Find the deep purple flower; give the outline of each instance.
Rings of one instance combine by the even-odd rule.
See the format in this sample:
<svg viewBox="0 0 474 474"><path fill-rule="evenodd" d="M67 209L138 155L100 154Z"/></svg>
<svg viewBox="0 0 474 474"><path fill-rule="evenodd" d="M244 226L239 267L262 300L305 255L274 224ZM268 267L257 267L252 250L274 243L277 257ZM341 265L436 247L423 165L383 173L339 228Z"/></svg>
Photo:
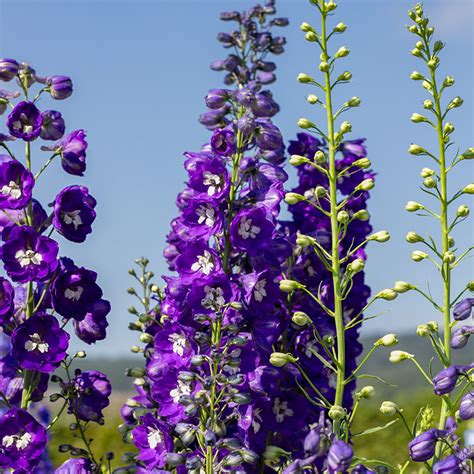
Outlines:
<svg viewBox="0 0 474 474"><path fill-rule="evenodd" d="M459 376L474 366L474 362L473 364L464 366L462 365L454 365L442 370L433 378L434 390L435 394L439 396L444 395L453 391L456 385Z"/></svg>
<svg viewBox="0 0 474 474"><path fill-rule="evenodd" d="M42 124L42 115L33 102L23 101L17 104L9 115L7 121L8 128L12 136L22 139L25 141L33 141L40 135Z"/></svg>
<svg viewBox="0 0 474 474"><path fill-rule="evenodd" d="M0 325L8 323L12 314L14 305L14 299L15 293L13 287L10 282L7 278L0 277Z"/></svg>
<svg viewBox="0 0 474 474"><path fill-rule="evenodd" d="M216 252L202 243L194 245L178 256L176 260L176 269L183 278L183 281L189 282L196 278L217 273L221 270L221 262Z"/></svg>
<svg viewBox="0 0 474 474"><path fill-rule="evenodd" d="M155 355L161 367L169 366L179 368L186 366L194 353L192 338L192 332L190 329L175 323L165 325L163 329L156 334L154 341Z"/></svg>
<svg viewBox="0 0 474 474"><path fill-rule="evenodd" d="M65 130L65 123L63 118L60 112L52 110L47 110L42 113L42 126L40 136L43 140L51 140L55 141L60 139L63 137Z"/></svg>
<svg viewBox="0 0 474 474"><path fill-rule="evenodd" d="M101 299L93 304L83 319L79 321L75 320L73 323L75 332L78 338L88 344L92 344L100 340L104 340L106 337L106 329L108 326L107 316L111 309L110 303L106 300Z"/></svg>
<svg viewBox="0 0 474 474"><path fill-rule="evenodd" d="M30 227L26 226L19 226L11 229L6 241L0 250L1 257L4 263L4 267L9 277L15 282L24 283L30 281L34 281L38 282L47 280L56 269L58 264L57 256L58 252L58 244L53 240L47 237L40 235Z"/></svg>
<svg viewBox="0 0 474 474"><path fill-rule="evenodd" d="M465 325L455 330L452 335L450 343L451 348L456 349L464 348L467 344L470 336L474 334L474 326L469 326Z"/></svg>
<svg viewBox="0 0 474 474"><path fill-rule="evenodd" d="M448 457L439 461L433 465L433 474L460 474L463 472L460 466L460 461L457 456L453 455L449 455Z"/></svg>
<svg viewBox="0 0 474 474"><path fill-rule="evenodd" d="M459 418L462 420L469 420L474 418L474 392L469 392L471 393L467 393L462 397L459 409Z"/></svg>
<svg viewBox="0 0 474 474"><path fill-rule="evenodd" d="M222 227L222 215L218 207L214 204L212 200L206 199L192 199L183 210L182 219L185 229L183 229L183 239L188 240L188 239L193 240L204 238L209 238L213 235L219 233Z"/></svg>
<svg viewBox="0 0 474 474"><path fill-rule="evenodd" d="M0 80L6 82L11 81L18 73L19 69L19 65L16 60L7 58L2 58L4 59L0 59Z"/></svg>
<svg viewBox="0 0 474 474"><path fill-rule="evenodd" d="M84 130L76 130L65 136L53 146L49 147L42 147L42 150L49 151L54 151L61 154L61 165L65 171L70 174L79 176L83 176L86 166L86 152L88 145Z"/></svg>
<svg viewBox="0 0 474 474"><path fill-rule="evenodd" d="M261 272L253 272L242 276L242 281L245 292L245 301L249 307L258 310L267 307L271 307L281 294L279 288L276 275L269 270L265 270Z"/></svg>
<svg viewBox="0 0 474 474"><path fill-rule="evenodd" d="M367 156L367 151L364 145L365 139L357 139L355 140L347 140L341 144L340 148L345 158L350 156L355 157L355 159L363 158Z"/></svg>
<svg viewBox="0 0 474 474"><path fill-rule="evenodd" d="M236 139L233 130L225 129L221 129L219 130L215 130L211 138L211 145L213 152L221 156L229 157L235 152L236 148Z"/></svg>
<svg viewBox="0 0 474 474"><path fill-rule="evenodd" d="M12 334L12 354L18 362L19 366L28 370L33 370L46 373L51 373L57 368L64 359L69 345L69 334L61 328L57 319L53 316L43 313L39 313L32 316L17 327Z"/></svg>
<svg viewBox="0 0 474 474"><path fill-rule="evenodd" d="M64 188L56 197L54 204L54 210L53 225L64 237L73 242L84 242L87 235L92 232L92 224L96 217L96 213L94 209L96 205L96 200L90 195L87 187L75 185Z"/></svg>
<svg viewBox="0 0 474 474"><path fill-rule="evenodd" d="M270 151L278 149L282 147L283 143L281 133L277 127L271 123L264 120L257 120L258 125L255 136L257 146L262 150L266 151Z"/></svg>
<svg viewBox="0 0 474 474"><path fill-rule="evenodd" d="M199 193L215 199L219 199L227 193L229 184L229 179L227 170L220 158L211 158L205 155L203 156L200 155L194 156L188 154L189 158L185 164L190 177L189 182L189 187Z"/></svg>
<svg viewBox="0 0 474 474"><path fill-rule="evenodd" d="M239 249L254 253L258 252L258 249L267 243L272 236L274 229L274 225L267 215L267 210L262 206L256 206L249 209L243 209L236 215L231 224L231 240L234 246Z"/></svg>
<svg viewBox="0 0 474 474"><path fill-rule="evenodd" d="M229 91L224 89L213 89L208 92L205 98L206 105L211 109L219 109L223 107L226 103L229 98Z"/></svg>
<svg viewBox="0 0 474 474"><path fill-rule="evenodd" d="M105 374L98 371L85 371L76 376L71 382L69 388L74 393L69 399L69 411L77 414L78 418L84 421L90 421L99 422L103 417L102 410L109 405L109 399L111 392L111 385Z"/></svg>
<svg viewBox="0 0 474 474"><path fill-rule="evenodd" d="M453 316L455 320L459 321L467 319L471 316L472 310L474 306L474 298L467 298L456 304L456 305L453 311Z"/></svg>
<svg viewBox="0 0 474 474"><path fill-rule="evenodd" d="M0 417L0 467L2 468L18 470L20 472L31 472L38 463L47 443L47 436L46 429L32 417L29 413L24 410L13 407Z"/></svg>
<svg viewBox="0 0 474 474"><path fill-rule="evenodd" d="M143 462L148 469L162 468L166 465L165 456L166 454L173 451L173 441L170 432L170 428L167 424L148 413L140 420L141 424L132 431L134 445L139 449L138 459Z"/></svg>
<svg viewBox="0 0 474 474"><path fill-rule="evenodd" d="M437 429L432 428L422 433L413 439L408 445L410 455L413 461L421 462L422 461L427 461L434 456L436 444L439 437L439 433Z"/></svg>
<svg viewBox="0 0 474 474"><path fill-rule="evenodd" d="M59 466L54 472L56 474L90 474L93 472L93 468L92 463L89 459L85 458L71 458Z"/></svg>
<svg viewBox="0 0 474 474"><path fill-rule="evenodd" d="M48 89L50 93L52 98L58 100L62 100L67 98L71 96L73 91L73 85L71 79L67 76L55 75L57 76L50 76L46 78L46 84L48 85Z"/></svg>
<svg viewBox="0 0 474 474"><path fill-rule="evenodd" d="M51 287L52 306L60 315L66 318L72 318L79 321L85 318L86 314L92 311L95 304L101 299L103 294L101 288L96 284L97 274L94 272L84 268L76 268L63 272L56 278Z"/></svg>
<svg viewBox="0 0 474 474"><path fill-rule="evenodd" d="M328 465L328 469L330 474L347 471L350 465L350 463L353 457L353 452L352 448L341 440L338 440L334 442L329 450L328 455L327 461Z"/></svg>
<svg viewBox="0 0 474 474"><path fill-rule="evenodd" d="M26 207L32 198L32 192L35 182L33 174L24 167L20 162L5 155L0 155L0 209L22 209Z"/></svg>
<svg viewBox="0 0 474 474"><path fill-rule="evenodd" d="M8 106L8 104L11 100L20 96L20 93L16 91L17 92L11 92L6 90L0 89L0 115L1 115L7 110ZM9 141L8 136L3 134L1 134L3 138L4 139L0 139L0 141ZM10 139L15 139L12 137L10 137Z"/></svg>

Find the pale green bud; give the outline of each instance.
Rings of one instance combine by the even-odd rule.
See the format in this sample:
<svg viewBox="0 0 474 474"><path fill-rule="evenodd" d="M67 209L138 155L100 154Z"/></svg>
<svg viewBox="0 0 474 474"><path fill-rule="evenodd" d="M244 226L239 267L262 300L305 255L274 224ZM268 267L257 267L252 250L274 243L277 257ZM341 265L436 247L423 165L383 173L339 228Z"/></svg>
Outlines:
<svg viewBox="0 0 474 474"><path fill-rule="evenodd" d="M448 109L451 109L461 107L464 101L463 100L463 99L458 96L457 95L448 105Z"/></svg>
<svg viewBox="0 0 474 474"><path fill-rule="evenodd" d="M364 209L357 211L353 216L354 218L359 220L362 221L368 221L370 217L370 215L368 211Z"/></svg>
<svg viewBox="0 0 474 474"><path fill-rule="evenodd" d="M86 352L84 351L78 351L75 355L76 358L85 358L86 356Z"/></svg>
<svg viewBox="0 0 474 474"><path fill-rule="evenodd" d="M421 57L422 55L421 51L417 48L413 48L415 49L412 49L411 54L416 57Z"/></svg>
<svg viewBox="0 0 474 474"><path fill-rule="evenodd" d="M440 51L444 48L444 43L441 41L437 41L434 43L434 47L433 49L434 53L436 53Z"/></svg>
<svg viewBox="0 0 474 474"><path fill-rule="evenodd" d="M437 322L435 321L429 321L427 324L428 327L430 331L434 332L438 332L439 328L439 326Z"/></svg>
<svg viewBox="0 0 474 474"><path fill-rule="evenodd" d="M418 41L415 43L415 47L421 50L425 50L424 45L422 41Z"/></svg>
<svg viewBox="0 0 474 474"><path fill-rule="evenodd" d="M426 151L423 147L422 147L416 144L411 144L408 150L409 153L413 155L420 155L427 152Z"/></svg>
<svg viewBox="0 0 474 474"><path fill-rule="evenodd" d="M365 386L361 388L361 389L358 393L359 397L365 399L372 399L375 394L375 388L372 386Z"/></svg>
<svg viewBox="0 0 474 474"><path fill-rule="evenodd" d="M153 342L153 336L150 334L146 333L142 333L139 338L142 343L148 344L152 342Z"/></svg>
<svg viewBox="0 0 474 474"><path fill-rule="evenodd" d="M344 71L337 79L339 81L347 81L351 80L353 74L348 71Z"/></svg>
<svg viewBox="0 0 474 474"><path fill-rule="evenodd" d="M375 342L374 345L377 346L391 347L397 345L399 341L395 334L391 333L382 337Z"/></svg>
<svg viewBox="0 0 474 474"><path fill-rule="evenodd" d="M349 221L350 217L348 213L346 211L342 210L343 211L339 211L337 215L337 221L340 223L346 223Z"/></svg>
<svg viewBox="0 0 474 474"><path fill-rule="evenodd" d="M417 123L426 122L427 120L427 118L422 115L418 113L413 113L411 116L411 120L413 123Z"/></svg>
<svg viewBox="0 0 474 474"><path fill-rule="evenodd" d="M264 452L263 456L265 460L272 461L280 461L280 459L286 457L292 453L288 452L279 447L270 445L271 446L267 446Z"/></svg>
<svg viewBox="0 0 474 474"><path fill-rule="evenodd" d="M403 281L396 281L393 289L398 293L405 293L415 288L414 287L414 286L407 282Z"/></svg>
<svg viewBox="0 0 474 474"><path fill-rule="evenodd" d="M356 259L348 265L348 267L353 273L357 273L363 270L365 266L365 264L364 260L360 259Z"/></svg>
<svg viewBox="0 0 474 474"><path fill-rule="evenodd" d="M450 248L454 247L455 243L455 241L453 237L452 236L448 236L448 244L449 248Z"/></svg>
<svg viewBox="0 0 474 474"><path fill-rule="evenodd" d="M300 27L301 31L305 32L314 31L314 29L309 23L305 22L303 22Z"/></svg>
<svg viewBox="0 0 474 474"><path fill-rule="evenodd" d="M449 122L448 122L446 123L445 123L443 131L444 131L444 133L449 135L450 134L454 132L455 128L453 124Z"/></svg>
<svg viewBox="0 0 474 474"><path fill-rule="evenodd" d="M318 41L318 37L314 31L310 31L306 33L305 38L307 41L312 42L316 42Z"/></svg>
<svg viewBox="0 0 474 474"><path fill-rule="evenodd" d="M296 239L296 244L301 247L307 247L311 245L312 241L312 239L308 236L300 234L299 234Z"/></svg>
<svg viewBox="0 0 474 474"><path fill-rule="evenodd" d="M319 150L315 153L314 157L314 161L319 164L324 164L326 161L326 156L323 151Z"/></svg>
<svg viewBox="0 0 474 474"><path fill-rule="evenodd" d="M290 192L285 194L285 201L286 203L291 205L295 204L304 200L304 197L301 195L296 193Z"/></svg>
<svg viewBox="0 0 474 474"><path fill-rule="evenodd" d="M370 235L367 239L370 241L375 241L381 243L387 242L390 238L390 235L388 231L384 230L383 230Z"/></svg>
<svg viewBox="0 0 474 474"><path fill-rule="evenodd" d="M337 33L342 33L346 31L347 27L347 25L341 22L335 26L334 31Z"/></svg>
<svg viewBox="0 0 474 474"><path fill-rule="evenodd" d="M235 301L229 303L229 307L238 311L242 309L243 306L241 302Z"/></svg>
<svg viewBox="0 0 474 474"><path fill-rule="evenodd" d="M322 72L328 72L329 70L329 64L325 61L321 61L321 63L319 65L319 70Z"/></svg>
<svg viewBox="0 0 474 474"><path fill-rule="evenodd" d="M300 73L297 77L297 81L301 83L309 83L314 82L314 79L310 76L304 73Z"/></svg>
<svg viewBox="0 0 474 474"><path fill-rule="evenodd" d="M423 107L428 110L430 110L432 109L434 104L433 103L431 100L428 99L423 102Z"/></svg>
<svg viewBox="0 0 474 474"><path fill-rule="evenodd" d="M353 97L347 101L347 105L350 107L356 107L360 106L361 102L360 98L356 96Z"/></svg>
<svg viewBox="0 0 474 474"><path fill-rule="evenodd" d="M369 191L374 188L375 184L374 185L374 181L372 178L368 178L368 179L363 180L360 184L356 186L355 190L358 190Z"/></svg>
<svg viewBox="0 0 474 474"><path fill-rule="evenodd" d="M464 160L467 159L474 159L474 147L472 147L468 149L460 156L460 159Z"/></svg>
<svg viewBox="0 0 474 474"><path fill-rule="evenodd" d="M290 293L298 289L303 288L303 285L293 280L284 279L279 282L279 286L280 290L286 293Z"/></svg>
<svg viewBox="0 0 474 474"><path fill-rule="evenodd" d="M434 68L435 70L439 63L439 58L435 56L429 60L427 64L429 68L433 70Z"/></svg>
<svg viewBox="0 0 474 474"><path fill-rule="evenodd" d="M367 158L363 158L356 160L353 164L353 165L362 169L366 169L370 167L371 165L371 161Z"/></svg>
<svg viewBox="0 0 474 474"><path fill-rule="evenodd" d="M338 405L333 405L330 409L328 413L329 417L334 420L341 420L345 418L347 414L344 408Z"/></svg>
<svg viewBox="0 0 474 474"><path fill-rule="evenodd" d="M454 253L450 251L448 251L444 253L443 258L443 262L447 263L451 263L450 264L455 262L456 258Z"/></svg>
<svg viewBox="0 0 474 474"><path fill-rule="evenodd" d="M298 127L299 127L302 129L307 129L311 128L315 126L315 124L308 119L306 118L300 118L297 123Z"/></svg>
<svg viewBox="0 0 474 474"><path fill-rule="evenodd" d="M334 55L335 58L340 58L345 57L349 55L350 51L347 47L344 46L340 48L339 49Z"/></svg>
<svg viewBox="0 0 474 474"><path fill-rule="evenodd" d="M141 351L140 347L135 345L131 347L130 350L133 353L140 353Z"/></svg>
<svg viewBox="0 0 474 474"><path fill-rule="evenodd" d="M316 95L312 94L311 94L307 96L307 102L313 105L317 103L318 103L319 99Z"/></svg>
<svg viewBox="0 0 474 474"><path fill-rule="evenodd" d="M309 162L308 158L298 155L292 155L289 161L291 165L295 166L299 166L301 165Z"/></svg>
<svg viewBox="0 0 474 474"><path fill-rule="evenodd" d="M337 4L334 1L330 0L330 1L325 3L325 8L327 12L332 11L336 9L337 8Z"/></svg>
<svg viewBox="0 0 474 474"><path fill-rule="evenodd" d="M283 367L287 365L288 363L292 363L296 362L297 358L296 360L291 354L287 353L277 352L275 352L271 354L270 358L270 362L273 366L278 367Z"/></svg>
<svg viewBox="0 0 474 474"><path fill-rule="evenodd" d="M405 211L406 210L409 212L416 212L416 211L424 209L424 206L414 201L408 201L408 202L405 207Z"/></svg>
<svg viewBox="0 0 474 474"><path fill-rule="evenodd" d="M425 79L423 75L420 73L416 71L413 71L410 76L410 79L417 81L419 80L423 80Z"/></svg>
<svg viewBox="0 0 474 474"><path fill-rule="evenodd" d="M424 238L415 232L411 231L407 233L405 238L408 243L413 243L424 242Z"/></svg>
<svg viewBox="0 0 474 474"><path fill-rule="evenodd" d="M424 179L423 183L425 187L430 188L434 188L438 185L437 184L436 180L431 177L428 177Z"/></svg>
<svg viewBox="0 0 474 474"><path fill-rule="evenodd" d="M377 299L383 299L387 301L391 301L397 298L398 294L397 292L392 289L385 289L381 291L374 297Z"/></svg>
<svg viewBox="0 0 474 474"><path fill-rule="evenodd" d="M417 326L416 333L419 337L428 337L431 331L429 329L427 324L421 324Z"/></svg>
<svg viewBox="0 0 474 474"><path fill-rule="evenodd" d="M399 410L399 408L397 404L391 401L384 401L381 405L379 410L383 415L388 416L392 416L396 414Z"/></svg>
<svg viewBox="0 0 474 474"><path fill-rule="evenodd" d="M466 288L471 292L474 292L474 280L471 281L466 284Z"/></svg>
<svg viewBox="0 0 474 474"><path fill-rule="evenodd" d="M414 355L404 351L396 350L390 353L389 361L394 364L399 363L405 360L414 358Z"/></svg>
<svg viewBox="0 0 474 474"><path fill-rule="evenodd" d="M425 79L422 83L422 87L428 91L431 91L432 90L432 86L430 82L426 80Z"/></svg>
<svg viewBox="0 0 474 474"><path fill-rule="evenodd" d="M454 85L455 81L454 77L452 76L447 76L443 82L443 87L450 87Z"/></svg>
<svg viewBox="0 0 474 474"><path fill-rule="evenodd" d="M474 194L474 183L471 183L469 184L463 188L462 192L466 194Z"/></svg>
<svg viewBox="0 0 474 474"><path fill-rule="evenodd" d="M155 284L153 284L150 288L151 292L155 293L159 293L159 286Z"/></svg>
<svg viewBox="0 0 474 474"><path fill-rule="evenodd" d="M146 372L146 371L144 367L134 367L136 368L127 369L126 374L129 377L135 377L133 378L141 377L145 376Z"/></svg>
<svg viewBox="0 0 474 474"><path fill-rule="evenodd" d="M458 207L456 215L458 216L456 217L465 217L469 215L470 211L467 205L462 205Z"/></svg>
<svg viewBox="0 0 474 474"><path fill-rule="evenodd" d="M415 262L419 262L427 258L429 256L425 252L417 250L413 252L411 257Z"/></svg>
<svg viewBox="0 0 474 474"><path fill-rule="evenodd" d="M412 25L408 27L408 30L412 33L417 33L418 31L418 27L416 25Z"/></svg>
<svg viewBox="0 0 474 474"><path fill-rule="evenodd" d="M317 186L314 191L314 193L315 197L320 198L321 198L327 195L327 189L322 186Z"/></svg>
<svg viewBox="0 0 474 474"><path fill-rule="evenodd" d="M435 171L429 168L425 168L427 167L423 168L420 174L423 178L424 178L435 175Z"/></svg>
<svg viewBox="0 0 474 474"><path fill-rule="evenodd" d="M352 131L352 125L347 121L343 121L340 127L340 131L343 135L344 134L348 133Z"/></svg>
<svg viewBox="0 0 474 474"><path fill-rule="evenodd" d="M298 326L304 326L308 325L311 321L310 317L305 313L300 311L293 313L292 320L292 322Z"/></svg>

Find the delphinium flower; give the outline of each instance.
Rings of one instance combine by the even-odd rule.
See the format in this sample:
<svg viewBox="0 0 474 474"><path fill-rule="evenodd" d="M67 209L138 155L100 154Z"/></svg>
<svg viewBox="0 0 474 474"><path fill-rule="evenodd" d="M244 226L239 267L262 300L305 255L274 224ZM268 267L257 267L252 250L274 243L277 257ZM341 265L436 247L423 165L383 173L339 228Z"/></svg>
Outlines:
<svg viewBox="0 0 474 474"><path fill-rule="evenodd" d="M282 53L285 39L271 34L272 26L286 26L287 19L271 17L275 14L274 1L268 1L245 12L225 12L220 18L238 23L235 31L220 34L217 39L234 51L225 60L213 62L211 68L226 71L225 82L229 89L212 89L206 97L207 110L199 119L212 133L208 144L198 152L186 152L187 187L178 195L179 216L173 220L165 255L170 267L178 275L165 277L166 286L163 292L151 283L152 274L147 269L147 259L138 261L142 273L131 272L143 288L140 292L132 288L128 291L137 296L144 305L143 313L129 309L140 317L131 327L142 331L141 340L146 346L132 350L143 352L147 360L146 371L140 368L131 369L129 374L137 378L138 394L129 401L123 411L126 426L122 427L126 437L132 438L140 453L133 459L143 468L150 470L178 467L179 472L251 472L263 468L263 453L272 435L290 434L293 428L304 424L305 409L309 406L302 395L284 392L270 379L274 371L269 362L272 344L278 340L289 318L285 306L286 297L278 288L282 263L290 253L289 241L278 231L276 218L284 195L283 186L287 176L282 167L285 151L281 133L271 120L279 109L265 85L275 81L275 63L268 61L268 55Z"/></svg>
<svg viewBox="0 0 474 474"><path fill-rule="evenodd" d="M425 202L408 201L405 208L408 212L434 219L439 227L439 234L434 236L412 231L407 233L406 240L421 247L412 253L412 259L416 262L428 261L434 265L443 287L441 298L407 282L403 283L404 291L412 290L421 294L440 315L440 321L435 320L419 325L416 331L417 335L429 340L441 367L436 374L435 363L426 369L416 360L416 355L400 351L389 358L393 363L408 359L415 364L424 378L440 398L439 414L431 410L425 420L417 418L413 428L408 430L412 440L409 445L409 453L412 461L425 462L426 467L433 472L469 472L468 465L473 456L472 448L462 449L462 439L455 437L456 427L452 417L457 416L461 420L468 420L474 417L473 409L469 409L472 393L472 365L454 365L452 351L465 347L474 329L471 317L473 298L466 298L466 292L474 292L474 282L470 282L458 292L454 290L455 271L472 250L472 246L464 251L456 247L453 232L469 216L469 207L458 202L474 193L474 184L468 183L452 194L448 191L449 177L465 160L474 159L474 148L468 148L464 153L452 152L455 148L452 136L455 128L449 118L455 109L462 106L463 100L457 96L452 98L450 91L455 81L451 75L439 80L440 56L445 46L443 42L434 39L434 30L420 3L408 12L413 23L407 29L416 36L416 44L411 53L426 66L424 72L412 71L410 79L420 82L428 97L423 101L424 113L412 113L411 120L414 124L423 123L433 130L437 138L436 152L417 144L411 144L408 151L419 160L427 158L434 168L424 166L421 171L422 187L427 199L433 198L436 208ZM397 416L404 417L400 410L396 410ZM449 430L449 440L444 434Z"/></svg>
<svg viewBox="0 0 474 474"><path fill-rule="evenodd" d="M73 175L82 175L85 168L86 134L80 129L64 137L67 124L59 111L38 109L39 100L49 94L53 100L67 99L72 93L72 80L65 76L39 77L28 64L2 58L0 62L0 81L15 80L20 91L1 92L2 113L11 108L6 120L8 134L3 134L0 144L7 154L0 155L0 224L3 242L0 248L0 255L7 278L0 278L0 327L8 348L0 359L0 386L2 409L0 420L0 468L20 472L51 472L46 455L46 446L53 427L66 408L75 418L74 431L84 442L84 448L63 445L61 450L83 458L92 466L88 472L97 472L105 462L95 459L85 432L89 422L102 422L102 410L108 403L110 385L104 374L96 372L71 373L73 359L85 357L85 352L68 355L71 330L88 345L104 338L110 305L102 296L95 272L76 266L72 260L59 256L59 243L54 238L54 231L73 242L83 242L92 231L96 202L86 187L78 185L69 186L60 191L49 206L52 210L50 216L33 196L45 172L56 159L61 159L64 170ZM39 416L32 402L41 402L47 389L52 390L51 402L63 401L63 406L51 421ZM45 141L40 150L53 152L44 161L32 156L32 141ZM51 374L61 367L66 370L67 380ZM35 84L43 84L33 97ZM22 144L24 148L24 161L20 158ZM57 142L52 147L48 141Z"/></svg>

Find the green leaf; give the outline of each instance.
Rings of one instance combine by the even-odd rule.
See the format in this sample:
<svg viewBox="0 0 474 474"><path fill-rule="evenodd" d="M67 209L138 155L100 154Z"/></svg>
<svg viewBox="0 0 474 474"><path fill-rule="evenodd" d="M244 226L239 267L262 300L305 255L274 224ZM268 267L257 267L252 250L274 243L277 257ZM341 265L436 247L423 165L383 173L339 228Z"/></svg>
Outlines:
<svg viewBox="0 0 474 474"><path fill-rule="evenodd" d="M383 426L379 426L365 430L364 431L359 433L353 434L353 437L360 436L362 436L378 432L387 428L397 422L398 422L398 418L389 422Z"/></svg>
<svg viewBox="0 0 474 474"><path fill-rule="evenodd" d="M354 457L352 462L351 463L352 466L356 465L360 463L367 464L374 464L387 467L388 468L397 471L397 468L389 463L384 461L359 457Z"/></svg>

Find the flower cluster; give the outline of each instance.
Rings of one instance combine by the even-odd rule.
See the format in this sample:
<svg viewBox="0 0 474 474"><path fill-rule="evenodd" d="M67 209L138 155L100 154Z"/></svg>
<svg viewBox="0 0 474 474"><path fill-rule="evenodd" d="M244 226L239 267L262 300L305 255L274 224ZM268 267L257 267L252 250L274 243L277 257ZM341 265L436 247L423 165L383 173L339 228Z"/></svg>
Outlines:
<svg viewBox="0 0 474 474"><path fill-rule="evenodd" d="M68 379L61 392L51 396L52 402L61 399L78 420L97 421L101 418L101 409L108 404L109 389L101 400L90 393L94 377L106 378L94 372L77 373L75 378L69 378L69 368L74 358L86 356L83 352L68 357L70 335L65 329L70 320L77 337L88 344L104 339L110 305L102 296L102 291L96 282L97 276L95 272L76 265L72 260L59 256L59 243L51 237L55 231L71 242L84 242L92 231L96 202L86 187L78 185L69 186L60 191L49 206L52 210L49 214L33 196L33 192L47 168L58 158L67 174L82 176L85 170L87 144L84 131L79 130L66 134L65 120L60 112L53 110L39 110L38 101L48 93L53 100L64 100L72 94L73 87L71 79L65 76L40 77L28 64L9 59L0 59L0 80L6 82L15 81L20 91L0 91L0 110L2 114L11 109L6 120L7 133L0 134L0 145L6 153L0 156L0 227L3 242L0 248L0 256L7 277L0 277L0 324L10 349L0 359L0 387L5 411L0 419L0 468L30 473L40 462L48 440L47 430L30 412L30 404L43 399L49 381L56 382L62 380L52 373L61 366L67 369ZM50 153L43 165L39 166L32 156L32 143L37 140L46 142L40 149ZM15 149L16 144L24 146L24 161L20 160L21 148ZM35 96L31 98L35 84L40 86ZM79 423L77 429L82 432L83 426ZM87 456L94 458L90 451Z"/></svg>

